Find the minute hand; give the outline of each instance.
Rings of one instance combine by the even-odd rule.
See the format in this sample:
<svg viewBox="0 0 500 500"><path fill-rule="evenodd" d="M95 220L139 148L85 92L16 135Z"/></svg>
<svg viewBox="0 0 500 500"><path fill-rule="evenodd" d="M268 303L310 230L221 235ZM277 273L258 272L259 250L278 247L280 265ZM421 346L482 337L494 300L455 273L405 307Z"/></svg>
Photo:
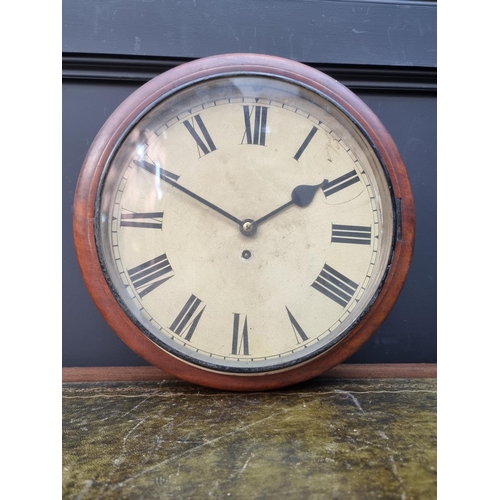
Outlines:
<svg viewBox="0 0 500 500"><path fill-rule="evenodd" d="M311 203L318 188L326 184L328 181L325 179L323 182L317 185L300 185L294 188L291 195L291 200L257 220L252 223L254 227L277 214L289 206L294 204L301 207L306 207Z"/></svg>
<svg viewBox="0 0 500 500"><path fill-rule="evenodd" d="M143 161L138 161L134 160L135 164L140 167L156 176L159 176L162 180L193 198L239 225L241 225L242 221L232 215L219 207L208 201L181 185L177 183L178 176L161 168L160 168L153 164Z"/></svg>

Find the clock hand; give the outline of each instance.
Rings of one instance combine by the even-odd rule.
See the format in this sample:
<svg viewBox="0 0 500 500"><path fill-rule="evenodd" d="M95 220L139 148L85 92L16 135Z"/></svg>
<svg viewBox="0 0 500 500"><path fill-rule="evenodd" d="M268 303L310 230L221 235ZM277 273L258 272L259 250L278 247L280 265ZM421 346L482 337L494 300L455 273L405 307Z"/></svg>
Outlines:
<svg viewBox="0 0 500 500"><path fill-rule="evenodd" d="M328 182L325 178L323 182L317 185L300 185L294 188L291 195L291 200L255 221L248 219L245 220L240 223L240 231L246 236L251 236L255 233L259 224L272 217L286 208L294 204L301 207L306 207L311 203L318 188L323 186Z"/></svg>
<svg viewBox="0 0 500 500"><path fill-rule="evenodd" d="M176 182L179 176L157 166L151 163L149 163L143 160L139 161L133 160L136 165L153 174L159 176L162 180L193 198L222 215L241 226L243 222L219 207L208 201Z"/></svg>
<svg viewBox="0 0 500 500"><path fill-rule="evenodd" d="M323 182L317 185L300 185L294 188L291 195L291 200L290 200L281 206L272 211L266 215L255 221L247 222L251 225L246 232L253 231L252 235L255 231L257 226L266 220L272 217L286 208L294 204L300 207L306 207L311 203L318 188L323 186L328 182L325 178ZM243 229L245 232L245 225L243 225Z"/></svg>

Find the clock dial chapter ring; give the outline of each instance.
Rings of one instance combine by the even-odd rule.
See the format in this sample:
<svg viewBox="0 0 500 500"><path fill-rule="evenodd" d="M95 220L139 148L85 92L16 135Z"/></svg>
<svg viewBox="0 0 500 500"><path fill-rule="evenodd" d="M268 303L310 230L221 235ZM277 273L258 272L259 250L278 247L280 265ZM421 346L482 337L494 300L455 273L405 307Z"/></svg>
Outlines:
<svg viewBox="0 0 500 500"><path fill-rule="evenodd" d="M95 227L96 251L89 242L76 245L84 275L94 273L84 261L97 252L101 271L95 279L110 290L93 297L102 313L121 338L144 358L163 369L195 383L234 390L262 389L289 385L312 377L346 358L373 334L392 306L406 276L413 240L406 224L412 217L412 199L405 195L400 239L395 238L393 199L408 187L405 172L394 151L378 146L373 150L370 142L376 128L371 115L352 121L360 102L340 88L340 107L333 107L322 91L337 93L337 85L300 65L271 58L241 55L204 59L152 81L127 104L141 115L130 120L126 134L118 139L107 124L95 148L114 149L105 166L96 203L99 222ZM83 181L77 189L75 208L75 234L82 231L82 213L91 214L95 190ZM86 163L88 172L92 167L91 154Z"/></svg>
<svg viewBox="0 0 500 500"><path fill-rule="evenodd" d="M204 97L194 87L177 96L181 103L177 112L175 101L168 101L177 114L164 116L161 104L152 116L146 115L145 130L152 130L142 145L132 142L128 153L125 141L121 155L110 166L123 180L119 192L106 191L102 199L113 213L116 229L103 227L102 241L110 232L118 237L113 255L108 255L109 269L117 259L126 269L115 281L115 288L120 289L120 281L132 293L130 307L140 309L144 327L159 325L150 333L166 348L171 348L180 356L222 369L247 372L277 370L323 351L346 330L346 317L356 318L352 310L363 311L363 302L356 304L365 293L362 281L372 282L367 278L376 242L371 239L380 210L367 188L370 184L351 149L331 127L339 127L338 121L314 116L322 110L300 97L298 103L310 111L305 117L300 107L284 108L284 101L252 96L254 86L264 87L253 95L288 92L294 97L296 89L288 84L259 77L232 78L215 80ZM350 253L332 248L332 221L342 222L340 206L346 223L338 225L348 230L358 218L371 233L364 241L371 244L357 249L359 263L350 258ZM150 243L140 249L131 230L123 228L124 210L140 214L162 213L161 230L164 246L157 239L158 231L142 232ZM267 106L266 148L253 135L239 137L247 114L257 122L257 112L262 118L264 106L245 104L257 101ZM217 213L239 225L241 236L254 235L252 249L241 249L233 225L221 224ZM154 174L171 187L157 199L143 200L142 192L156 193L152 186L156 184ZM258 220L245 219L241 222L231 214L241 212L243 206L246 211L267 213ZM226 87L240 90L221 102L211 100L211 93L220 92ZM286 132L290 122L297 131L294 145L289 146ZM230 331L224 338L203 333L203 329L211 324L210 331ZM243 325L231 331L230 320L240 315ZM253 255L246 267L240 267L241 255ZM174 320L186 307L189 313L178 325ZM185 109L184 101L194 99L196 111ZM212 210L198 210L190 200L196 200ZM167 315L164 311L164 303L176 304ZM333 161L325 160L323 150L326 145ZM130 160L139 149L144 158ZM316 144L309 141L311 130L315 131ZM227 183L232 189L212 189ZM190 297L197 301L200 307L191 306ZM177 155L176 144L185 144Z"/></svg>

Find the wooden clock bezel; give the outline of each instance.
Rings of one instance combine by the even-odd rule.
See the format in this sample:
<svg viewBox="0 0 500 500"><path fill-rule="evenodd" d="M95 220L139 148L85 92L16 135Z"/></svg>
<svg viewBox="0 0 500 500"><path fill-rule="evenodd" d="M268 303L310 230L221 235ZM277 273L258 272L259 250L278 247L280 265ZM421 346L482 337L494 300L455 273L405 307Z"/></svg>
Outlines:
<svg viewBox="0 0 500 500"><path fill-rule="evenodd" d="M317 70L297 62L275 56L251 54L226 54L196 60L179 66L152 79L137 90L122 103L104 124L92 144L82 166L75 193L73 219L74 241L79 264L87 289L103 317L119 337L134 351L150 363L175 376L193 383L217 389L236 391L265 390L292 385L315 377L351 356L374 334L394 306L406 279L412 258L415 234L415 214L412 190L405 166L393 140L378 118L364 102L340 83ZM109 287L98 257L95 234L95 205L101 177L106 164L123 135L141 114L162 96L192 83L210 78L238 74L254 74L275 76L308 87L336 103L358 123L373 144L390 180L397 218L397 232L394 242L392 258L384 281L374 302L361 319L339 343L316 357L286 369L252 374L217 372L191 364L174 356L157 345L138 328L120 306Z"/></svg>

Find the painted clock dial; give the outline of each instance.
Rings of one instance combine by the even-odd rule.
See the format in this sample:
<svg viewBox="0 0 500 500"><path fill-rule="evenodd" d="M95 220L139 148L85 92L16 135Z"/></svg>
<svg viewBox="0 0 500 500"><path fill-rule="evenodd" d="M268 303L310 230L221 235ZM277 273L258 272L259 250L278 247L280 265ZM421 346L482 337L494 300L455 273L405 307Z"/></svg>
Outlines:
<svg viewBox="0 0 500 500"><path fill-rule="evenodd" d="M346 358L372 335L392 306L404 280L413 247L413 203L406 172L391 139L372 113L349 91L335 81L298 63L268 56L229 55L197 60L155 78L124 102L99 133L84 164L75 201L75 237L84 278L100 310L121 338L145 359L167 371L198 384L230 390L257 390L289 385L314 376ZM400 195L401 183L407 195Z"/></svg>

